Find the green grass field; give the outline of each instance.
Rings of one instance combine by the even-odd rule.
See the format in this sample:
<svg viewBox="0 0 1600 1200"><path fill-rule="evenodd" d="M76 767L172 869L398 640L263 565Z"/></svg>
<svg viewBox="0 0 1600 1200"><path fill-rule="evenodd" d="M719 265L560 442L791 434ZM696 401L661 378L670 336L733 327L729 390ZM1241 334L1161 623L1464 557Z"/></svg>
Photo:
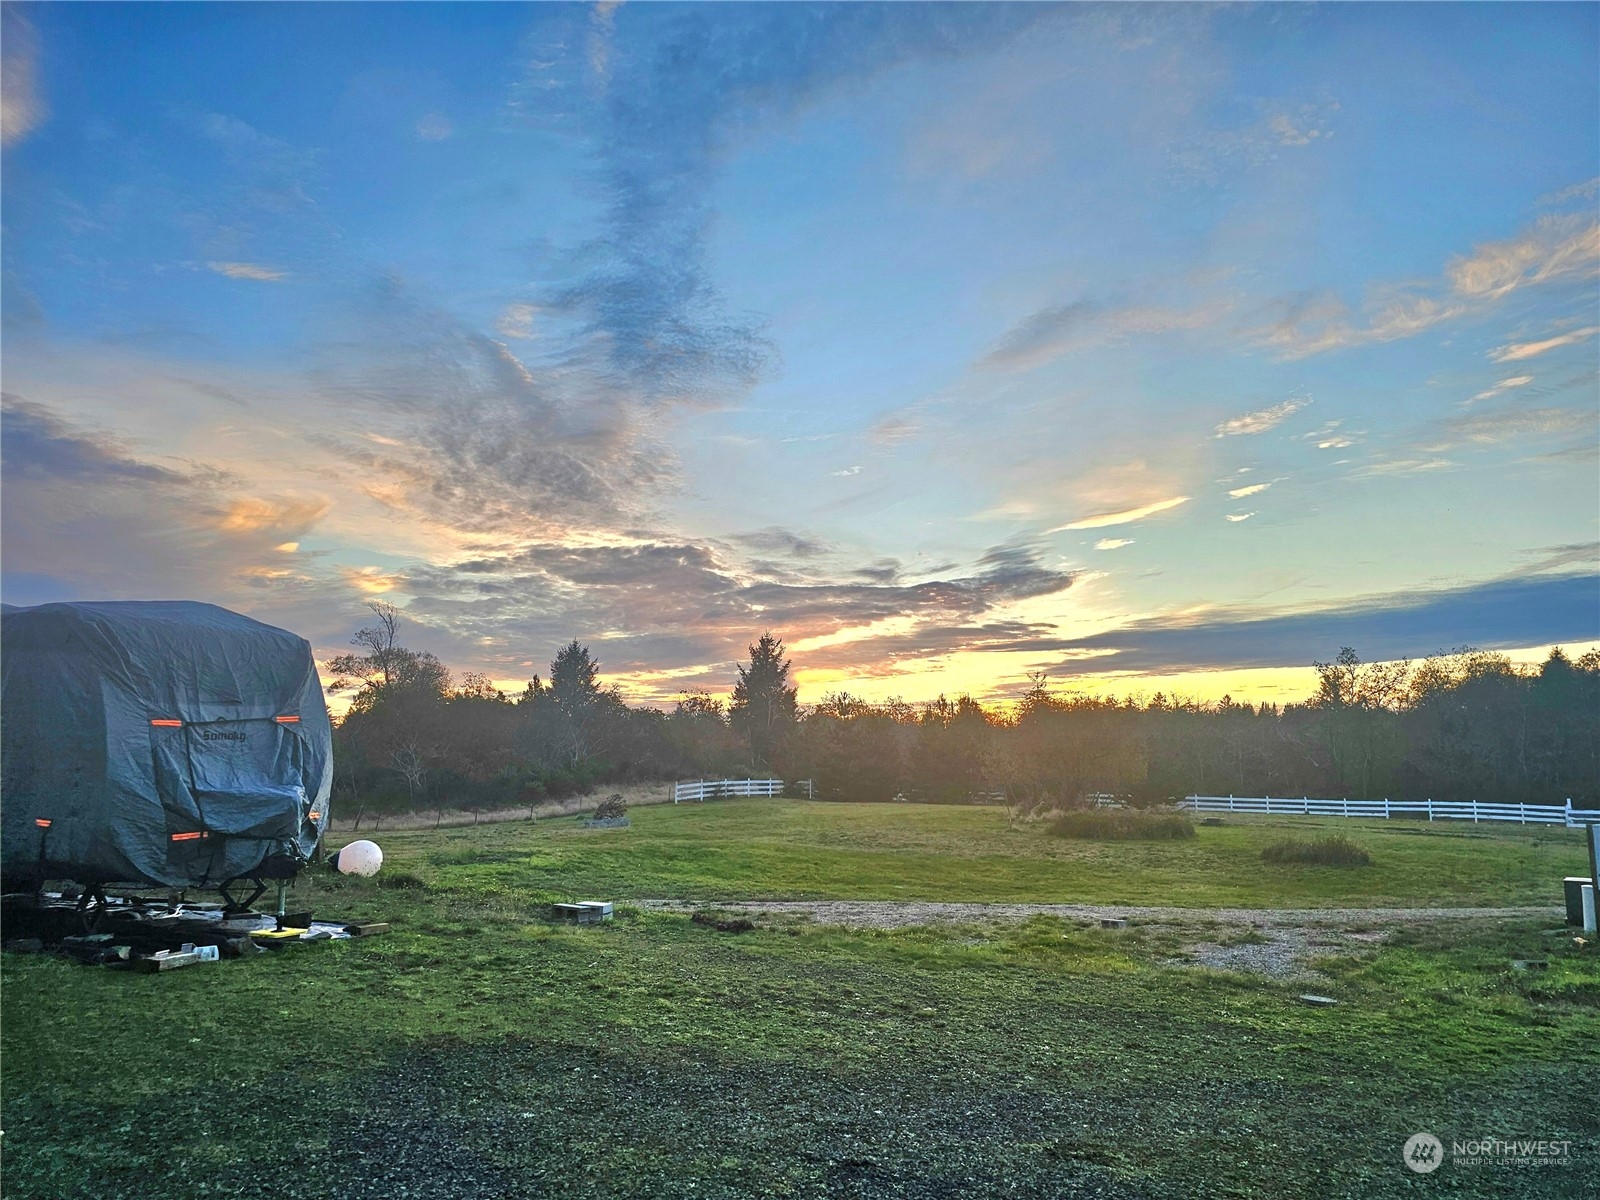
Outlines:
<svg viewBox="0 0 1600 1200"><path fill-rule="evenodd" d="M325 917L388 917L395 929L379 939L307 945L154 977L77 966L52 956L3 956L4 1193L7 1197L474 1196L811 1197L1593 1196L1600 1188L1600 959L1545 916L1412 926L1361 952L1319 961L1318 989L1341 1002L1325 1010L1296 1002L1307 984L1177 965L1193 940L1239 938L1239 931L1151 921L1117 932L1053 917L873 932L775 918L737 935L625 906L608 926L575 928L544 920L547 900L577 898L984 900L1280 907L1555 904L1560 877L1583 867L1580 838L1566 831L1338 822L1374 854L1371 868L1267 866L1259 849L1293 830L1313 837L1333 821L1232 821L1189 842L1093 844L1052 839L991 809L749 802L634 809L632 829L584 830L573 820L379 836L389 860L375 882L318 874L297 886L297 900ZM1427 1177L1403 1169L1399 1147L1420 1129L1445 1139L1489 1136L1569 1139L1570 1166L1447 1166ZM1545 959L1547 971L1515 972L1512 958Z"/></svg>
<svg viewBox="0 0 1600 1200"><path fill-rule="evenodd" d="M763 899L905 899L1262 907L1516 906L1560 903L1559 880L1587 865L1579 833L1559 827L1231 816L1187 842L1095 842L1046 837L1039 823L1009 824L1004 809L900 804L850 805L763 800L634 808L629 831L587 831L568 821L540 825L513 823L381 836L391 869L411 873L436 888L476 895L511 892L592 893L610 898ZM1266 865L1260 851L1288 835L1311 837L1343 833L1365 844L1375 858L1371 868L1348 869Z"/></svg>

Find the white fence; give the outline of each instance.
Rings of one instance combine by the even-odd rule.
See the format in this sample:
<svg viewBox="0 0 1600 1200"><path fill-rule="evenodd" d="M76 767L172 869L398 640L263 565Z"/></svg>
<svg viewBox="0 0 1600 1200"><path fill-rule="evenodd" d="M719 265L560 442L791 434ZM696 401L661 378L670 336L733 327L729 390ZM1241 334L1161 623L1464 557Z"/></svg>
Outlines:
<svg viewBox="0 0 1600 1200"><path fill-rule="evenodd" d="M785 783L780 779L745 779L737 780L694 781L675 783L673 790L673 803L729 797L746 796L775 797L784 793ZM810 781L803 781L800 785L810 793Z"/></svg>
<svg viewBox="0 0 1600 1200"><path fill-rule="evenodd" d="M1377 818L1405 815L1435 820L1468 820L1563 825L1572 829L1600 821L1600 810L1574 809L1569 798L1564 805L1541 805L1467 802L1324 799L1299 798L1187 796L1179 806L1192 811Z"/></svg>

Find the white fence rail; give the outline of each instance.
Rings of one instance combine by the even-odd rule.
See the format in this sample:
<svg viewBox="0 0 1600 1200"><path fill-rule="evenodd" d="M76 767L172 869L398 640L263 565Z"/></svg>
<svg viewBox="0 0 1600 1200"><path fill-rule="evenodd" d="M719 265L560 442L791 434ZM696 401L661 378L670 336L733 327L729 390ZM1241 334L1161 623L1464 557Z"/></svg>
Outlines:
<svg viewBox="0 0 1600 1200"><path fill-rule="evenodd" d="M1360 818L1386 818L1403 815L1436 820L1462 820L1564 825L1572 829L1600 821L1600 810L1574 809L1569 798L1564 805L1549 805L1469 802L1365 800L1296 798L1189 796L1180 802L1180 807L1191 811L1330 816Z"/></svg>
<svg viewBox="0 0 1600 1200"><path fill-rule="evenodd" d="M786 783L780 779L742 779L680 782L673 785L673 802L696 801L717 798L744 796L774 797L782 795ZM804 781L801 785L809 789L809 781Z"/></svg>

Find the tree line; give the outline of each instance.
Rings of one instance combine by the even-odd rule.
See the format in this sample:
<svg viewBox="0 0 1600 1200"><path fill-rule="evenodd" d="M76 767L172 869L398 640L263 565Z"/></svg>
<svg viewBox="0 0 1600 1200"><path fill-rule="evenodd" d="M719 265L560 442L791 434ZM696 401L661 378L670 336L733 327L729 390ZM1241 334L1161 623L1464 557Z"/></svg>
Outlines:
<svg viewBox="0 0 1600 1200"><path fill-rule="evenodd" d="M333 659L330 690L354 693L335 731L336 781L346 811L405 807L491 809L584 793L601 783L762 775L811 780L818 798L867 801L895 798L954 803L1002 800L1020 810L1069 807L1105 793L1148 805L1194 793L1561 803L1600 808L1600 652L1572 659L1558 648L1537 668L1519 667L1502 654L1463 649L1412 662L1363 663L1349 647L1317 668L1317 691L1296 704L1205 703L1157 694L1152 699L1091 697L1059 692L1039 673L1014 705L984 705L967 695L915 705L897 699L877 704L838 691L801 706L780 638L766 632L751 645L730 697L687 693L670 709L630 706L601 678L600 664L577 639L556 652L547 681L535 676L520 694L508 695L477 673L456 678L434 655L401 645L397 609L375 602L376 622L355 634L356 652Z"/></svg>

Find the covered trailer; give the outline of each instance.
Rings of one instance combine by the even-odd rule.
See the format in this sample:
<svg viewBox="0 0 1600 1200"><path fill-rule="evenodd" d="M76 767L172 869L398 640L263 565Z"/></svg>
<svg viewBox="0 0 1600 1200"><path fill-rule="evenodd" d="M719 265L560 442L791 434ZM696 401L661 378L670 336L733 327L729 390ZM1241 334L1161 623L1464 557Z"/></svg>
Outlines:
<svg viewBox="0 0 1600 1200"><path fill-rule="evenodd" d="M4 608L0 624L0 863L7 883L67 878L96 890L113 883L173 887L223 887L237 880L286 879L312 858L327 824L332 776L331 728L311 648L304 638L213 605L186 601L63 603Z"/></svg>

